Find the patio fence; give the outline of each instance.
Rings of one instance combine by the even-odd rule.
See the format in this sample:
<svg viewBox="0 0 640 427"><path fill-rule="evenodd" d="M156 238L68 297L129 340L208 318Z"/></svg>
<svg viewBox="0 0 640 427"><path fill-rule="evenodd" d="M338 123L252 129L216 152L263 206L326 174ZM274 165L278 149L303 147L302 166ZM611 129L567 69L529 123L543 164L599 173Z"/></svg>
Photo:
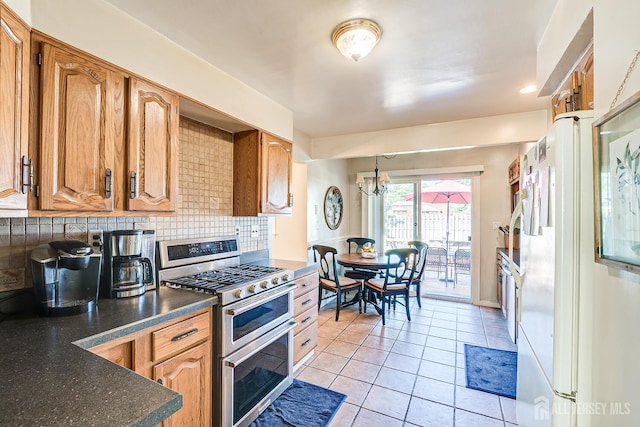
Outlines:
<svg viewBox="0 0 640 427"><path fill-rule="evenodd" d="M396 242L404 242L414 239L413 232L413 218L411 214L406 215L399 213L389 213L386 215L385 228L385 238L387 248L393 247ZM438 212L423 212L421 216L422 221L421 226L421 236L419 240L425 241L432 246L443 246L446 238L446 214ZM452 213L450 216L449 227L449 236L450 248L469 246L471 233L471 215L468 213Z"/></svg>

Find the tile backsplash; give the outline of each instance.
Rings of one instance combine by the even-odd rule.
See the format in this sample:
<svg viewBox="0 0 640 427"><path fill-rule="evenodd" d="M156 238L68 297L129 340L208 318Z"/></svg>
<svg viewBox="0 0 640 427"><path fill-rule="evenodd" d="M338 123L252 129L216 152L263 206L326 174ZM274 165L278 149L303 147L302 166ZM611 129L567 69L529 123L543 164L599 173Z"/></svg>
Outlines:
<svg viewBox="0 0 640 427"><path fill-rule="evenodd" d="M232 134L181 116L180 121L180 146L178 214L172 217L88 217L66 218L0 218L0 291L32 287L29 261L30 251L39 244L54 240L73 239L86 241L88 231L98 229L107 231L138 228L156 230L156 239L161 240L230 235L239 227L240 248L243 253L269 248L269 229L268 217L233 217L232 197L233 177L233 143ZM259 232L258 238L251 238L251 229L257 225Z"/></svg>

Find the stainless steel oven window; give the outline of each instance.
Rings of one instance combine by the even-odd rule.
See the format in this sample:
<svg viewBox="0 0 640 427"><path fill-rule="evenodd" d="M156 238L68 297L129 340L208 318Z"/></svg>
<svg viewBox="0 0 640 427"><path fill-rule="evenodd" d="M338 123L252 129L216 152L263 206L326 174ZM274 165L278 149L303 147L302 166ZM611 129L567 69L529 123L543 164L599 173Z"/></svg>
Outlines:
<svg viewBox="0 0 640 427"><path fill-rule="evenodd" d="M297 324L294 320L280 326L222 361L223 376L222 381L224 392L222 398L222 424L230 426L245 426L255 419L274 399L292 383L293 365L293 329Z"/></svg>
<svg viewBox="0 0 640 427"><path fill-rule="evenodd" d="M242 301L225 306L220 312L222 317L219 323L222 327L221 352L223 356L230 354L256 339L275 327L285 322L293 317L293 292L297 285L291 283L257 295ZM240 321L236 322L237 317Z"/></svg>
<svg viewBox="0 0 640 427"><path fill-rule="evenodd" d="M289 312L289 301L288 294L286 294L266 302L245 312L238 315L234 316L232 321L233 325L232 327L233 341L236 341L267 323L271 323Z"/></svg>

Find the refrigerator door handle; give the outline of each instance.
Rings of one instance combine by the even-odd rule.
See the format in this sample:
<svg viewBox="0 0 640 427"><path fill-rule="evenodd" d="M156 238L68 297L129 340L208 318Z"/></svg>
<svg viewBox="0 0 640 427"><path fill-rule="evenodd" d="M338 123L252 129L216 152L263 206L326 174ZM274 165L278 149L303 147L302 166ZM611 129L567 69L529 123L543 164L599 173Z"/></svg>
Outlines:
<svg viewBox="0 0 640 427"><path fill-rule="evenodd" d="M524 272L520 273L516 268L513 259L513 251L514 243L515 227L516 223L520 216L523 212L523 201L526 196L524 193L518 202L511 217L509 230L513 230L508 234L509 244L508 252L509 256L509 261L511 272L515 280L518 290L522 287Z"/></svg>
<svg viewBox="0 0 640 427"><path fill-rule="evenodd" d="M520 199L515 208L510 221L510 230L512 230L509 234L509 246L508 251L510 268L516 285L515 289L516 297L516 318L519 323L521 319L522 308L521 310L522 299L520 296L522 291L523 283L523 279L525 272L521 268L516 269L513 259L513 253L515 229L516 222L520 219L520 217L523 212L523 201L527 196L526 191L522 190Z"/></svg>

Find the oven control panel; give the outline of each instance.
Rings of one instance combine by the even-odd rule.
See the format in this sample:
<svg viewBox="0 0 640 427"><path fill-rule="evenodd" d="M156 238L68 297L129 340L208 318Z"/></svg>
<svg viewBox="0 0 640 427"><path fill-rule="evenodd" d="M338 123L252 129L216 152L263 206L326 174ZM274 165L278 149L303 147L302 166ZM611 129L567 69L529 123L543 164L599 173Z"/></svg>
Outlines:
<svg viewBox="0 0 640 427"><path fill-rule="evenodd" d="M278 273L269 275L247 283L235 285L232 289L222 289L217 292L220 298L220 304L225 305L250 297L275 288L293 280L294 275L292 271L286 270Z"/></svg>

